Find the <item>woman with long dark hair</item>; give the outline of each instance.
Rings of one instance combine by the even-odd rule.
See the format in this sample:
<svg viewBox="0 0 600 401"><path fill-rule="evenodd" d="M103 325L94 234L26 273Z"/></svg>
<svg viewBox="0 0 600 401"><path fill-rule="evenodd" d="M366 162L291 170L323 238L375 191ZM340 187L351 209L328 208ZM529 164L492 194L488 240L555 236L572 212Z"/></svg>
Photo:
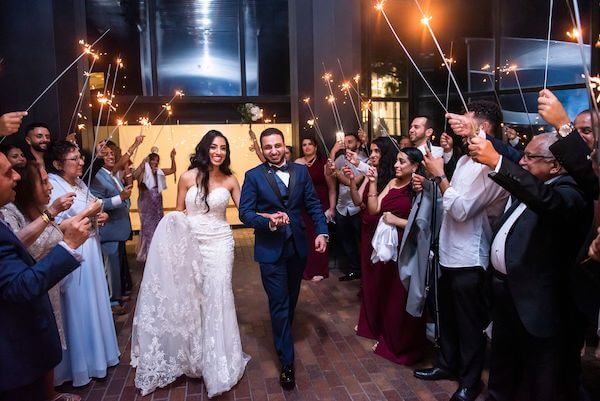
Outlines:
<svg viewBox="0 0 600 401"><path fill-rule="evenodd" d="M150 245L134 318L132 340L131 365L136 367L135 384L144 395L167 385L183 374L189 377L202 377L210 398L231 389L242 377L249 358L242 350L231 281L234 255L234 242L231 229L226 219L226 211L231 197L238 206L240 195L240 186L230 167L230 148L226 137L218 131L210 130L199 142L190 161L190 169L180 176L177 195L177 212L171 213L160 221Z"/></svg>
<svg viewBox="0 0 600 401"><path fill-rule="evenodd" d="M381 324L381 310L379 290L382 278L381 271L382 263L371 263L372 248L371 243L380 215L370 215L366 210L368 202L368 179L363 180L361 187L357 189L351 176L351 194L354 203L362 208L361 217L362 221L361 234L361 306L357 325L355 329L358 335L375 340L379 339ZM379 173L376 183L376 193L382 191L394 175L394 165L398 151L391 137L379 137L371 142L370 147L369 165ZM351 174L350 169L343 170L346 175Z"/></svg>
<svg viewBox="0 0 600 401"><path fill-rule="evenodd" d="M396 261L392 261L381 264L378 268L380 279L378 289L380 314L378 342L374 350L376 354L396 363L404 365L411 365L423 358L423 352L425 344L425 321L423 317L417 318L406 312L407 292L400 279ZM411 182L413 173L421 173L423 157L421 151L413 147L406 147L397 153L397 159L394 165L394 176L381 191L379 187L380 182L377 169L370 167L367 177L368 182L367 197L367 210L369 214L378 216L382 214L384 223L396 227L398 231L398 238L401 239L412 206L413 196Z"/></svg>
<svg viewBox="0 0 600 401"><path fill-rule="evenodd" d="M334 179L326 173L326 160L319 156L316 139L311 136L307 136L302 140L301 144L303 156L295 160L295 163L301 164L307 167L310 176L322 209L328 220L335 216L336 191ZM321 253L315 251L313 247L309 250L303 277L306 280L319 281L329 276L329 260L328 251ZM308 243L314 243L316 236L313 220L304 210L303 217L306 227L306 235Z"/></svg>

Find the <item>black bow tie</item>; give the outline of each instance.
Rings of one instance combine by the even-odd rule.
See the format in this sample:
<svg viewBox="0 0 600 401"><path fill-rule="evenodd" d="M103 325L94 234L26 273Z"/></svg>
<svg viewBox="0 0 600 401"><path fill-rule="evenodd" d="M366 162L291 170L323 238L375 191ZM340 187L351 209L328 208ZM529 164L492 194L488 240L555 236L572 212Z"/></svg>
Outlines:
<svg viewBox="0 0 600 401"><path fill-rule="evenodd" d="M289 168L288 164L286 163L281 166L279 166L271 165L271 170L272 168L273 172L281 171L284 172L288 172Z"/></svg>

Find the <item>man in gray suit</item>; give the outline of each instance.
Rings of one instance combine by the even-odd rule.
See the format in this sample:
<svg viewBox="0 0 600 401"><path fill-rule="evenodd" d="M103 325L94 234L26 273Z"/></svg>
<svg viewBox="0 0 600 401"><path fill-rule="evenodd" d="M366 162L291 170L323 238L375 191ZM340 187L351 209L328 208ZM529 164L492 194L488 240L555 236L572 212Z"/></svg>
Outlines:
<svg viewBox="0 0 600 401"><path fill-rule="evenodd" d="M120 251L125 243L130 237L132 229L129 215L130 203L129 199L131 195L132 186L130 185L124 187L120 179L111 173L115 165L115 154L107 145L103 150L104 165L97 173L92 181L90 189L95 196L103 200L104 211L109 214L109 218L105 225L100 228L100 239L110 286L111 302L114 314L122 314L126 311L119 304L122 297Z"/></svg>

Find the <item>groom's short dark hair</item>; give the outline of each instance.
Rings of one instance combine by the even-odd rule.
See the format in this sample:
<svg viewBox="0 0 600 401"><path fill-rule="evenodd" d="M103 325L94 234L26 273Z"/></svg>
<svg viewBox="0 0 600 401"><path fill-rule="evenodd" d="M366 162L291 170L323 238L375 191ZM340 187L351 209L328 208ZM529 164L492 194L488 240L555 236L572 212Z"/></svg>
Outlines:
<svg viewBox="0 0 600 401"><path fill-rule="evenodd" d="M273 135L277 135L281 136L282 139L285 144L285 141L283 133L279 129L275 128L266 128L260 135L260 142L262 146L262 139L265 137Z"/></svg>

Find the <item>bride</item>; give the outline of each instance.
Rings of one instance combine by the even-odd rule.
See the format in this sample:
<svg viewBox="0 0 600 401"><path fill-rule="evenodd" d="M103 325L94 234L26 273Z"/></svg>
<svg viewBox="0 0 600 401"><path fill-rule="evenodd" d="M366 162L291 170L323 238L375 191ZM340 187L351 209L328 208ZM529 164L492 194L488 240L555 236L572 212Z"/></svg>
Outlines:
<svg viewBox="0 0 600 401"><path fill-rule="evenodd" d="M136 368L135 385L145 395L176 380L181 375L203 379L209 398L228 391L240 380L250 358L242 350L232 288L232 273L234 253L234 242L231 229L226 220L225 212L231 196L237 207L240 196L239 183L230 170L230 150L228 141L219 131L211 130L199 142L191 159L191 168L180 177L177 195L177 212L170 213L160 221L150 246L133 322L131 365Z"/></svg>

